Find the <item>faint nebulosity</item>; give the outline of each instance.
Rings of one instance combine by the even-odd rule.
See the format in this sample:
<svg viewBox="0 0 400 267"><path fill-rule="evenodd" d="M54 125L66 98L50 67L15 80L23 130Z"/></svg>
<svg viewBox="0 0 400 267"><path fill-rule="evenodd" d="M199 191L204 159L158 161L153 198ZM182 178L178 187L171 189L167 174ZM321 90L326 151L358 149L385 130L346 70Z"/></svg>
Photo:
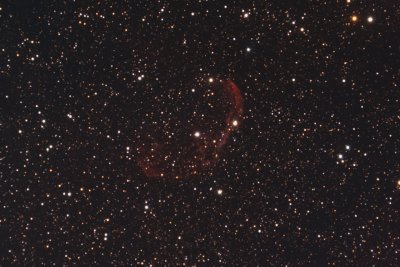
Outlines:
<svg viewBox="0 0 400 267"><path fill-rule="evenodd" d="M183 178L195 176L202 176L201 172L206 168L209 172L219 160L222 151L232 132L238 129L243 112L243 99L239 89L231 80L214 81L211 77L207 82L208 86L196 83L189 92L183 88L171 91L166 99L162 99L158 96L153 97L159 102L154 105L160 108L159 115L162 121L156 121L152 118L144 123L150 127L145 127L144 131L139 137L136 158L145 175L149 177ZM184 101L177 101L170 96L175 93L178 99L183 97ZM210 176L211 172L202 175ZM126 147L129 152L130 147Z"/></svg>
<svg viewBox="0 0 400 267"><path fill-rule="evenodd" d="M0 8L0 266L398 266L400 261L400 16L400 3L396 1L206 1L65 1L1 0Z"/></svg>

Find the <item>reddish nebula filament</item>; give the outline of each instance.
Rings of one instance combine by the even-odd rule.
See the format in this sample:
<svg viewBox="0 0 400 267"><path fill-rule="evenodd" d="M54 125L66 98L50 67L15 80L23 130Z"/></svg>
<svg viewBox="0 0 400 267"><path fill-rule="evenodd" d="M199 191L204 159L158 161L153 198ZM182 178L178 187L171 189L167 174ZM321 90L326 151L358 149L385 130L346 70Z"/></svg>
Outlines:
<svg viewBox="0 0 400 267"><path fill-rule="evenodd" d="M204 97L198 98L194 98L183 105L182 112L175 115L178 121L174 128L175 132L172 139L171 135L167 138L162 138L162 134L166 132L165 125L158 128L146 134L138 147L137 163L143 171L146 176L151 177L182 178L195 175L205 170L209 170L216 165L230 136L240 125L243 114L243 100L241 92L234 82L230 80L222 80L218 81L213 81L211 88L204 87L203 93L211 89L213 98L205 101ZM189 106L194 109L190 112L184 109ZM197 114L189 118L185 117L188 114ZM211 106L211 110L206 109ZM202 108L200 104L204 104Z"/></svg>

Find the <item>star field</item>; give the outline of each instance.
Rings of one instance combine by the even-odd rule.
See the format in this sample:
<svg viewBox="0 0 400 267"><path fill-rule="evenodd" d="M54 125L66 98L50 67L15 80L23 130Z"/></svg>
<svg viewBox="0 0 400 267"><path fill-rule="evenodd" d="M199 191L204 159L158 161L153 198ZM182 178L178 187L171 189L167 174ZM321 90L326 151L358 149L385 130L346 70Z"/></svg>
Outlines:
<svg viewBox="0 0 400 267"><path fill-rule="evenodd" d="M324 1L213 1L201 0L181 2L163 1L15 1L1 0L0 8L0 266L398 266L400 261L400 140L399 136L400 114L400 4L395 1L364 1L358 0Z"/></svg>

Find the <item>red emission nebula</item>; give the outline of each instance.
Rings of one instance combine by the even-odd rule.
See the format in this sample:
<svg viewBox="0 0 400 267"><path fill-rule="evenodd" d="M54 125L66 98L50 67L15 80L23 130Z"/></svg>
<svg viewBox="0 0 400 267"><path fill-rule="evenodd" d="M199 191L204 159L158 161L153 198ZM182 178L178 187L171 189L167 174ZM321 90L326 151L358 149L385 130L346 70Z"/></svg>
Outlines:
<svg viewBox="0 0 400 267"><path fill-rule="evenodd" d="M179 97L181 101L170 103L161 100L156 108L165 111L160 123L149 123L150 127L143 136L138 147L137 163L147 177L183 178L196 175L202 172L212 169L217 163L230 136L240 125L243 113L243 99L240 91L233 81L228 80L213 80L198 83L195 87L183 92L179 92Z"/></svg>

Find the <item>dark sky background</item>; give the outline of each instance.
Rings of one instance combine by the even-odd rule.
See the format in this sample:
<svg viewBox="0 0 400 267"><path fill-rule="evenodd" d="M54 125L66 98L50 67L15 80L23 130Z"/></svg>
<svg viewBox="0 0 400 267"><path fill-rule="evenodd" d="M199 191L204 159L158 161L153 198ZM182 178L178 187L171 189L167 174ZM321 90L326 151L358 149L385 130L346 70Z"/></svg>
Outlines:
<svg viewBox="0 0 400 267"><path fill-rule="evenodd" d="M0 0L0 266L330 266L398 266L400 262L399 198L400 194L400 112L400 3L394 0L372 1L352 0L326 1L66 1ZM243 114L235 103L239 99L243 100ZM237 91L225 86L229 80L237 87Z"/></svg>

